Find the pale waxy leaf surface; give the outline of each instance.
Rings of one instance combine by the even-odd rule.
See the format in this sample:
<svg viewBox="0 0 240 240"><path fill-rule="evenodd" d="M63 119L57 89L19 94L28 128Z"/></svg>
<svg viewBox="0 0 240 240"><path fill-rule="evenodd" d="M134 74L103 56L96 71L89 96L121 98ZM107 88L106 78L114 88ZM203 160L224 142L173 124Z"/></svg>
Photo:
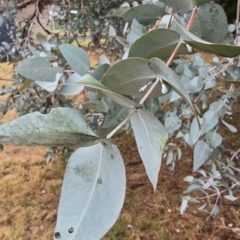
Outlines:
<svg viewBox="0 0 240 240"><path fill-rule="evenodd" d="M5 124L0 125L0 142L4 144L21 145L26 145L55 146L88 146L100 141L98 138L87 124L85 120L81 111L71 108L61 107L51 109L50 113L46 114L42 114L37 112L30 113L20 117L17 119Z"/></svg>
<svg viewBox="0 0 240 240"><path fill-rule="evenodd" d="M35 81L35 83L44 89L49 92L51 92L55 91L58 86L58 83L62 75L62 74L57 73L55 77L55 81L53 82L47 82L39 81Z"/></svg>
<svg viewBox="0 0 240 240"><path fill-rule="evenodd" d="M141 108L142 106L136 102L130 99L112 91L111 91L98 81L89 74L85 74L84 76L79 79L78 84L95 89L101 90L105 95L114 101L123 106L129 108Z"/></svg>
<svg viewBox="0 0 240 240"><path fill-rule="evenodd" d="M81 148L74 152L68 161L65 175L63 183L61 196L58 211L57 223L54 239L75 240L98 240L102 238L117 220L124 201L126 186L126 175L123 160L118 149L115 145L108 145L99 143L99 144L89 147ZM61 236L58 238L55 236Z"/></svg>
<svg viewBox="0 0 240 240"><path fill-rule="evenodd" d="M103 63L105 64L99 66L99 67L95 69L93 73L90 74L97 80L100 81L103 76L109 68L110 66L111 65L107 63Z"/></svg>
<svg viewBox="0 0 240 240"><path fill-rule="evenodd" d="M173 24L174 28L181 36L185 43L189 44L192 47L205 52L212 53L213 53L219 56L228 57L235 57L239 55L240 53L240 48L239 46L229 45L218 43L212 43L201 39L185 29L175 20L173 20Z"/></svg>
<svg viewBox="0 0 240 240"><path fill-rule="evenodd" d="M156 190L158 178L159 171L160 171L162 156L163 149L168 139L168 133L166 129L158 119L148 111L140 109L131 117L131 123L135 137L139 153L143 162L149 179L153 186L154 190Z"/></svg>
<svg viewBox="0 0 240 240"><path fill-rule="evenodd" d="M195 171L200 167L208 160L211 153L211 150L207 143L206 144L203 140L199 140L196 144L194 148L194 156L193 167L193 171Z"/></svg>
<svg viewBox="0 0 240 240"><path fill-rule="evenodd" d="M34 58L30 58L26 59L16 68L16 72L28 79L36 81L49 82L54 82L56 79L56 75L58 74L62 74L62 72L61 68L57 67L51 67L49 60L45 57L36 57Z"/></svg>
<svg viewBox="0 0 240 240"><path fill-rule="evenodd" d="M75 73L68 78L66 82L62 87L59 93L66 96L71 96L79 93L83 90L84 86L76 84L81 77L78 73L75 72Z"/></svg>
<svg viewBox="0 0 240 240"><path fill-rule="evenodd" d="M167 6L173 8L173 11L179 13L189 13L192 9L193 7L198 6L205 3L212 1L210 0L183 0L179 1L173 0L162 0L161 2L165 3Z"/></svg>
<svg viewBox="0 0 240 240"><path fill-rule="evenodd" d="M211 147L216 148L221 145L222 141L222 137L219 133L210 131L206 133L206 138L209 143Z"/></svg>
<svg viewBox="0 0 240 240"><path fill-rule="evenodd" d="M121 61L113 65L105 74L101 80L101 83L109 89L117 93L126 95L139 97L141 98L145 95L147 91L151 86L151 82L156 79L157 75L150 66L150 61L146 59L140 58L130 58ZM159 97L163 95L162 90L162 86L160 82L149 96L152 97ZM141 89L145 89L142 92ZM170 88L167 89L170 91Z"/></svg>
<svg viewBox="0 0 240 240"><path fill-rule="evenodd" d="M203 117L202 128L201 135L205 134L206 133L216 126L218 123L218 118L217 114L213 111L212 110L208 110L208 111L204 113Z"/></svg>
<svg viewBox="0 0 240 240"><path fill-rule="evenodd" d="M157 58L154 58L150 60L150 65L149 65L157 75L159 77L165 82L189 104L192 108L194 111L194 107L188 93L187 92L176 73L171 69L167 67L165 63L161 60Z"/></svg>
<svg viewBox="0 0 240 240"><path fill-rule="evenodd" d="M196 143L201 135L201 129L199 129L196 117L195 117L192 122L190 128L190 135L193 145ZM201 119L198 120L201 121Z"/></svg>
<svg viewBox="0 0 240 240"><path fill-rule="evenodd" d="M206 3L208 4L201 5L197 10L197 14L200 25L201 33L201 38L207 41L215 43L220 43L223 41L227 34L228 28L227 16L226 16L225 12L221 6L215 3Z"/></svg>
<svg viewBox="0 0 240 240"><path fill-rule="evenodd" d="M222 122L231 132L236 133L238 131L237 128L236 128L232 125L223 120L221 120Z"/></svg>
<svg viewBox="0 0 240 240"><path fill-rule="evenodd" d="M177 32L170 29L163 28L159 28L151 31L145 34L135 41L130 48L129 55L129 57L138 57L150 59L156 57L164 60L165 59L169 58L180 40L180 36ZM189 52L186 46L185 45L181 45L179 51L178 49L178 54L189 54Z"/></svg>
<svg viewBox="0 0 240 240"><path fill-rule="evenodd" d="M61 53L67 61L71 68L76 71L79 75L83 75L87 73L90 69L90 61L88 56L85 51L78 47L70 44L63 44L59 46L59 49Z"/></svg>
<svg viewBox="0 0 240 240"><path fill-rule="evenodd" d="M154 23L161 17L165 15L165 9L153 4L143 4L145 5L140 5L129 9L129 10L125 12L124 17L125 21L131 24L134 19L136 19L140 24L144 25L148 25L152 23Z"/></svg>

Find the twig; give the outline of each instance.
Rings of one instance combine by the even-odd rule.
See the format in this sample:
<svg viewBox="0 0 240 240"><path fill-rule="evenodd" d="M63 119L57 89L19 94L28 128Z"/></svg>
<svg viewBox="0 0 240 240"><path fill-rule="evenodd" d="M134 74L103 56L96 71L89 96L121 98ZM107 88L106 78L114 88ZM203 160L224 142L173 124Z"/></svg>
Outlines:
<svg viewBox="0 0 240 240"><path fill-rule="evenodd" d="M168 66L168 68L171 64L173 60L177 54L178 51L182 43L181 39L180 41L175 48L167 63L166 62L166 66ZM197 14L197 8L194 8L192 12L192 14L186 28L186 30L190 31L188 30L190 30L192 26L194 21Z"/></svg>
<svg viewBox="0 0 240 240"><path fill-rule="evenodd" d="M229 188L228 189L225 189L217 193L212 194L207 196L198 198L198 200L202 200L208 198L209 200L209 198L223 193L229 190ZM231 189L235 188L236 186L240 185L240 182L236 182L238 183L233 184L230 188Z"/></svg>
<svg viewBox="0 0 240 240"><path fill-rule="evenodd" d="M155 81L147 92L144 96L140 101L140 102L138 103L142 105L146 100L152 92L156 86L160 81L160 79L158 76Z"/></svg>
<svg viewBox="0 0 240 240"><path fill-rule="evenodd" d="M114 129L113 130L113 131L109 133L106 137L106 139L108 139L112 137L126 122L130 119L135 112L135 110L133 110L119 125Z"/></svg>

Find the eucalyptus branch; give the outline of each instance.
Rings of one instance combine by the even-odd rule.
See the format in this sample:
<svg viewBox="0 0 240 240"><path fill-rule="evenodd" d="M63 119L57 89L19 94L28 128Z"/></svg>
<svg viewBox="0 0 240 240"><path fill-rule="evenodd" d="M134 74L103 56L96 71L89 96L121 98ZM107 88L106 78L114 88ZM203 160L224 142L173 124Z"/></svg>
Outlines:
<svg viewBox="0 0 240 240"><path fill-rule="evenodd" d="M160 79L158 76L150 88L146 93L142 99L140 100L139 104L141 104L142 105L146 100L152 92L156 86L160 81Z"/></svg>
<svg viewBox="0 0 240 240"><path fill-rule="evenodd" d="M212 209L212 210L209 215L207 219L207 221L208 221L210 217L214 215L214 208L217 204L219 200L220 196L220 194L218 191L218 195L213 208Z"/></svg>
<svg viewBox="0 0 240 240"><path fill-rule="evenodd" d="M230 160L233 161L234 158L239 154L240 150L240 147L232 156ZM223 171L224 172L226 172L229 167L233 168L231 167L233 166L228 165L227 166Z"/></svg>
<svg viewBox="0 0 240 240"><path fill-rule="evenodd" d="M169 59L167 63L165 64L169 67L171 64L173 60L177 54L178 51L182 43L182 39L180 39L179 43L178 43ZM188 30L190 30L192 26L194 21L197 14L197 8L194 8L192 12L192 14L186 28L186 30L190 31Z"/></svg>
<svg viewBox="0 0 240 240"><path fill-rule="evenodd" d="M112 137L125 123L126 125L126 123L132 116L135 112L135 110L133 110L121 123L106 136L106 139L108 139Z"/></svg>
<svg viewBox="0 0 240 240"><path fill-rule="evenodd" d="M229 189L225 189L223 190L218 192L207 196L208 197L202 197L198 198L198 200L202 200L208 198L213 197L220 194L220 195L229 190ZM237 182L230 187L231 190L232 189L240 185L240 182L239 181Z"/></svg>

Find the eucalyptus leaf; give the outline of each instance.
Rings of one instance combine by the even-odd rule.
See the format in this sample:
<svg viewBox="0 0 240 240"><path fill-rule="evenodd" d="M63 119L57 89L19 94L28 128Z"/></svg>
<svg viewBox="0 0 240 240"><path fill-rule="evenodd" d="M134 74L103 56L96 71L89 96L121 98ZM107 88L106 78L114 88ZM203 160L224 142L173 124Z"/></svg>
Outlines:
<svg viewBox="0 0 240 240"><path fill-rule="evenodd" d="M38 40L44 48L45 49L50 52L52 47L55 45L49 43L44 35L40 33L39 33L36 35Z"/></svg>
<svg viewBox="0 0 240 240"><path fill-rule="evenodd" d="M157 77L157 75L150 66L152 64L147 59L139 58L129 58L116 63L107 71L101 80L102 84L111 90L117 93L132 96L139 97L143 97L151 86L152 81L154 81ZM160 82L149 96L152 97L158 97L163 95L162 90L162 86ZM170 88L167 89L170 91Z"/></svg>
<svg viewBox="0 0 240 240"><path fill-rule="evenodd" d="M185 135L184 133L184 141L191 147L193 147L193 143L191 139L190 133L186 133Z"/></svg>
<svg viewBox="0 0 240 240"><path fill-rule="evenodd" d="M51 67L51 66L48 59L44 57L37 57L35 58L30 58L26 59L16 68L16 72L20 74L26 78L35 81L50 82L54 82L56 79L56 75L58 74L62 74L62 72L61 68L57 67Z"/></svg>
<svg viewBox="0 0 240 240"><path fill-rule="evenodd" d="M90 61L85 51L78 47L74 46L70 44L63 44L59 46L59 49L61 53L67 61L71 68L76 71L79 75L83 75L87 73L90 69Z"/></svg>
<svg viewBox="0 0 240 240"><path fill-rule="evenodd" d="M193 167L193 171L196 171L200 167L208 160L210 156L211 150L207 143L206 144L203 140L199 140L196 144L194 148L194 154Z"/></svg>
<svg viewBox="0 0 240 240"><path fill-rule="evenodd" d="M62 74L57 73L55 77L55 81L53 82L47 82L39 81L35 81L35 83L44 89L48 92L52 92L56 90L58 86L58 83L62 75Z"/></svg>
<svg viewBox="0 0 240 240"><path fill-rule="evenodd" d="M102 238L117 220L124 201L126 186L126 175L123 160L119 151L115 145L108 145L99 143L99 144L89 147L81 148L74 152L68 161L68 162L62 188L61 196L58 211L57 224L55 232L55 239L62 238L60 239L77 240L98 240Z"/></svg>
<svg viewBox="0 0 240 240"><path fill-rule="evenodd" d="M181 36L185 43L189 44L192 47L202 51L215 54L220 56L227 57L235 57L239 55L240 53L240 48L239 46L229 45L218 43L211 43L207 41L201 39L185 29L180 25L177 21L173 20L174 30L176 30Z"/></svg>
<svg viewBox="0 0 240 240"><path fill-rule="evenodd" d="M140 24L144 25L148 25L152 23L154 23L161 17L165 15L165 9L153 4L143 4L145 5L140 5L129 9L129 10L125 12L124 17L125 21L131 24L134 19L136 19Z"/></svg>
<svg viewBox="0 0 240 240"><path fill-rule="evenodd" d="M178 77L174 72L173 70L167 67L165 63L161 60L156 58L154 58L149 61L151 62L150 66L157 75L158 76L163 79L164 83L165 82L177 93L188 103L189 103L193 110L194 112L194 107L190 98L186 90L180 81Z"/></svg>
<svg viewBox="0 0 240 240"><path fill-rule="evenodd" d="M180 214L182 214L186 211L188 204L188 199L187 199L183 197L182 200L182 202L180 208Z"/></svg>
<svg viewBox="0 0 240 240"><path fill-rule="evenodd" d="M151 31L145 34L135 41L130 48L129 55L129 57L138 57L150 59L156 57L164 60L170 57L180 40L180 35L176 32L170 29L163 28L159 28ZM189 54L189 52L186 46L185 45L181 45L180 49L178 50L178 54Z"/></svg>
<svg viewBox="0 0 240 240"><path fill-rule="evenodd" d="M199 129L198 124L196 117L195 117L192 122L191 124L190 131L190 137L191 139L193 144L195 144L198 140L201 135L201 129Z"/></svg>
<svg viewBox="0 0 240 240"><path fill-rule="evenodd" d="M238 198L232 195L224 195L224 198L231 201L236 201Z"/></svg>
<svg viewBox="0 0 240 240"><path fill-rule="evenodd" d="M210 144L211 147L214 148L215 148L221 145L222 141L222 137L219 133L210 131L206 133L206 138Z"/></svg>
<svg viewBox="0 0 240 240"><path fill-rule="evenodd" d="M179 1L171 0L162 0L160 1L164 3L168 6L172 8L174 12L182 13L186 13L190 12L193 8L194 7L199 6L203 4L212 1L210 0L183 0Z"/></svg>
<svg viewBox="0 0 240 240"><path fill-rule="evenodd" d="M104 123L102 127L105 128L113 128L118 126L124 119L127 115L128 115L129 111L128 109L121 106L121 105L114 103L116 102L111 102L106 116L105 115Z"/></svg>
<svg viewBox="0 0 240 240"><path fill-rule="evenodd" d="M99 141L98 137L94 133L87 124L81 112L77 109L62 107L52 109L50 113L46 114L42 114L38 112L29 113L16 119L11 122L0 125L0 142L4 144L21 145L29 145L36 146L34 145L49 146L68 146L72 147L77 146L86 146L91 145Z"/></svg>
<svg viewBox="0 0 240 240"><path fill-rule="evenodd" d="M137 144L138 150L143 162L149 179L153 186L154 190L156 190L158 178L158 176L160 169L163 149L168 139L168 134L166 128L162 125L160 121L149 112L140 108L131 118L131 123Z"/></svg>
<svg viewBox="0 0 240 240"><path fill-rule="evenodd" d="M108 97L119 104L125 107L130 108L141 108L142 106L136 102L128 98L116 93L111 91L98 81L89 74L85 74L78 82L77 84L83 85L91 88L100 90Z"/></svg>
<svg viewBox="0 0 240 240"><path fill-rule="evenodd" d="M210 110L207 110L209 111L205 112L203 116L202 129L201 135L202 135L206 133L210 130L217 125L218 121L218 117L214 111Z"/></svg>
<svg viewBox="0 0 240 240"><path fill-rule="evenodd" d="M201 32L201 38L207 41L217 43L217 42L221 43L223 41L227 34L228 28L227 16L226 16L225 12L221 6L215 3L208 3L203 5L202 5L197 9L197 13L200 24Z"/></svg>
<svg viewBox="0 0 240 240"><path fill-rule="evenodd" d="M222 122L231 132L236 133L238 130L232 125L223 120L221 120Z"/></svg>
<svg viewBox="0 0 240 240"><path fill-rule="evenodd" d="M144 103L144 105L145 109L152 113L153 114L155 114L159 108L159 102L158 98L148 98Z"/></svg>
<svg viewBox="0 0 240 240"><path fill-rule="evenodd" d="M70 96L75 95L79 93L83 90L84 86L80 85L76 85L76 84L79 80L82 77L77 73L75 72L74 74L70 76L61 89L59 93L66 96Z"/></svg>
<svg viewBox="0 0 240 240"><path fill-rule="evenodd" d="M101 65L96 68L93 73L91 73L92 76L99 81L100 81L103 76L110 67L110 64L106 63L105 63Z"/></svg>

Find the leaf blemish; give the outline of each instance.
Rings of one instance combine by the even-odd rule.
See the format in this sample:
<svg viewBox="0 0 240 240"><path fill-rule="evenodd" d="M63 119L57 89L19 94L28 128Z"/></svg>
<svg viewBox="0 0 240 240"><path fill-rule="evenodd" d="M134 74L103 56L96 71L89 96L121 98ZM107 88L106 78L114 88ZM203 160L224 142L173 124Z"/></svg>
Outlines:
<svg viewBox="0 0 240 240"><path fill-rule="evenodd" d="M61 237L61 236L60 232L56 232L54 236L55 236L56 239L60 239Z"/></svg>
<svg viewBox="0 0 240 240"><path fill-rule="evenodd" d="M112 153L111 155L111 159L114 159L114 155Z"/></svg>
<svg viewBox="0 0 240 240"><path fill-rule="evenodd" d="M102 179L100 178L97 179L97 184L102 184Z"/></svg>
<svg viewBox="0 0 240 240"><path fill-rule="evenodd" d="M87 179L89 175L89 172L87 170L87 166L83 167L85 166L79 166L77 165L74 169L75 174L80 176L85 179Z"/></svg>

